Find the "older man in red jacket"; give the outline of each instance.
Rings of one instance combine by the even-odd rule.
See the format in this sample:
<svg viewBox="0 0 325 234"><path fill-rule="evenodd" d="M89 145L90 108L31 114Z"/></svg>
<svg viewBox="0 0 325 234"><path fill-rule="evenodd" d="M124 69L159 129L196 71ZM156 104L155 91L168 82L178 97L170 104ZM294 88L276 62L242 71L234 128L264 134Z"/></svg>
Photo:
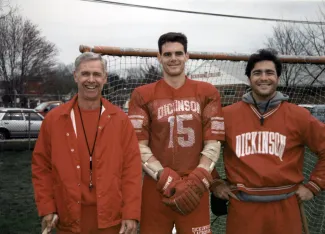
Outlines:
<svg viewBox="0 0 325 234"><path fill-rule="evenodd" d="M75 65L74 79L78 87L78 94L70 101L52 110L43 121L40 133L33 153L32 164L32 179L35 192L35 197L39 215L42 216L42 231L50 232L52 228L56 227L59 234L82 233L111 234L123 233L128 234L135 234L137 230L137 223L140 219L141 191L141 162L137 139L133 128L127 116L119 109L101 96L103 85L107 82L106 61L98 54L88 52L80 55L76 60ZM58 215L58 222L54 220Z"/></svg>

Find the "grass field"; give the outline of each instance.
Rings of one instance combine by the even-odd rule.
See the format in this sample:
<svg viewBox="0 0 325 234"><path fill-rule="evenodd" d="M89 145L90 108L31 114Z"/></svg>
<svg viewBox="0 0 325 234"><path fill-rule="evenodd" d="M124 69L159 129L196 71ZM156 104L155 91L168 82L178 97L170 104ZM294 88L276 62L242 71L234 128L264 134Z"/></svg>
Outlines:
<svg viewBox="0 0 325 234"><path fill-rule="evenodd" d="M4 151L0 153L0 227L0 234L40 234L40 223L38 218L34 201L32 184L31 183L31 151Z"/></svg>
<svg viewBox="0 0 325 234"><path fill-rule="evenodd" d="M0 234L40 234L40 221L38 217L34 200L31 179L31 158L32 152L28 150L24 151L0 151ZM311 234L321 234L325 233L325 194L324 192L311 201L306 203L306 212L309 223ZM212 228L213 234L225 234L225 216L220 217L213 223ZM310 152L307 152L305 159L305 163L304 170L306 174L309 174L314 165L316 160L316 156L311 156ZM218 164L218 170L223 177L224 172L222 168L222 157ZM211 222L215 220L216 217L212 215Z"/></svg>
<svg viewBox="0 0 325 234"><path fill-rule="evenodd" d="M31 180L31 158L32 152L27 150L25 151L4 151L0 152L0 234L40 234L40 221L37 215L37 213L33 195L33 190ZM223 229L224 218L220 217L213 224L214 233L222 234L222 232L216 232L217 227ZM216 219L213 215L212 220Z"/></svg>
<svg viewBox="0 0 325 234"><path fill-rule="evenodd" d="M38 217L34 200L33 189L31 179L31 160L32 152L27 150L25 151L6 151L0 152L0 228L0 234L40 234L40 221ZM213 225L214 230L225 222L219 217ZM215 216L211 218L214 220ZM222 234L219 231L218 234Z"/></svg>

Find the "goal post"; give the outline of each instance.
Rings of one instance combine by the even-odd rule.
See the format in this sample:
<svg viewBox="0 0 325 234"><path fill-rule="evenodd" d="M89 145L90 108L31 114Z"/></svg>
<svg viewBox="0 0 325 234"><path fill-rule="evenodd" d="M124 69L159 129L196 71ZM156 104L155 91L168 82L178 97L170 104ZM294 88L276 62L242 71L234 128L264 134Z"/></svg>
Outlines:
<svg viewBox="0 0 325 234"><path fill-rule="evenodd" d="M96 46L92 47L84 45L80 45L79 50L81 53L86 52L92 52L104 55L125 56L153 57L157 56L158 52L157 50L147 49L131 48L127 48L104 46ZM240 54L222 53L200 52L189 52L189 58L192 59L217 60L245 61L247 61L250 55L248 54ZM310 63L317 64L325 64L325 56L296 56L280 55L279 57L281 61L285 63L302 64Z"/></svg>
<svg viewBox="0 0 325 234"><path fill-rule="evenodd" d="M109 99L112 103L121 107L127 112L129 99L132 92L136 87L157 81L162 77L162 70L157 58L158 50L130 48L124 48L104 46L97 46L91 47L81 45L79 48L80 52L85 52L90 51L104 55L108 63L108 82L103 91L104 96ZM250 55L246 54L216 53L204 52L189 52L189 59L186 64L186 75L191 79L208 82L215 86L220 92L222 105L225 106L240 101L243 95L250 90L249 85L249 81L245 74L245 68ZM325 122L325 56L298 56L278 55L283 65L283 69L280 79L278 90L289 96L289 101L298 105L301 105L310 110L313 115ZM311 234L325 233L325 193L323 192L312 200L305 203L305 208ZM307 181L318 157L308 149L306 149L304 164L304 175ZM212 225L213 233L225 233L225 217L221 217ZM222 156L217 165L217 170L224 176L224 170Z"/></svg>

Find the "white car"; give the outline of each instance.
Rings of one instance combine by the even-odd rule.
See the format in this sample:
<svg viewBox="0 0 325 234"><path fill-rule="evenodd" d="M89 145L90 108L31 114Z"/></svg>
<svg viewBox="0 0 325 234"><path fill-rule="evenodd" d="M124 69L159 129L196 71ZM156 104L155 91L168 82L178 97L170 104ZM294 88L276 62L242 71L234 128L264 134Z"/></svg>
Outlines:
<svg viewBox="0 0 325 234"><path fill-rule="evenodd" d="M8 139L13 138L37 138L42 122L44 118L43 116L32 109L16 108L0 108L0 140Z"/></svg>

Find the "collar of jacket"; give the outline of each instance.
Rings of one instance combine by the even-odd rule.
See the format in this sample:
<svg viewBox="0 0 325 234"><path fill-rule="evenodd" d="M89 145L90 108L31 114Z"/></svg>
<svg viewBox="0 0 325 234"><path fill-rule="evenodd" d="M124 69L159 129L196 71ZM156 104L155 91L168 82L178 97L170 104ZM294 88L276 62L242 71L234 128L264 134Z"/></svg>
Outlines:
<svg viewBox="0 0 325 234"><path fill-rule="evenodd" d="M102 109L102 113L101 113L102 115L105 110L107 114L115 114L117 112L117 108L107 100L105 98L101 97L102 105L103 105ZM78 94L76 94L70 101L66 103L68 105L64 105L63 108L62 115L70 115L72 110L73 110L74 105L78 98Z"/></svg>
<svg viewBox="0 0 325 234"><path fill-rule="evenodd" d="M75 114L73 108L74 105L78 98L78 97L77 93L70 101L66 103L67 104L62 106L63 110L61 115L66 117L70 116L73 129L76 137L77 137L77 129L76 125ZM102 97L101 99L102 103L102 109L101 116L103 116L104 111L106 116L107 114L109 117L117 112L118 108L116 107L107 100L106 99ZM100 123L102 126L103 128L107 122L107 118L101 118Z"/></svg>

